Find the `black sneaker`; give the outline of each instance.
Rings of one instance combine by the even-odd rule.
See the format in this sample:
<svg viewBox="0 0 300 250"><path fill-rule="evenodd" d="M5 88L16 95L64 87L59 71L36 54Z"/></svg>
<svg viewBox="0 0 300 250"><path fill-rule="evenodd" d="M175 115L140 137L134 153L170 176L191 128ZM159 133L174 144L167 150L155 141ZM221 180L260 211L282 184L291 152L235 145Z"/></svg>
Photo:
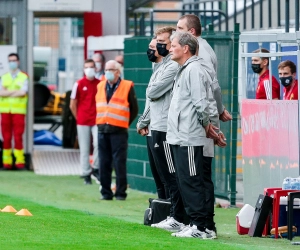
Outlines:
<svg viewBox="0 0 300 250"><path fill-rule="evenodd" d="M84 179L84 184L87 185L91 185L92 184L91 177L90 175L83 177Z"/></svg>
<svg viewBox="0 0 300 250"><path fill-rule="evenodd" d="M113 200L113 197L103 197L103 196L99 199L102 200Z"/></svg>
<svg viewBox="0 0 300 250"><path fill-rule="evenodd" d="M91 177L96 183L100 185L100 178L99 169L93 169L91 173Z"/></svg>
<svg viewBox="0 0 300 250"><path fill-rule="evenodd" d="M126 197L116 196L115 195L115 199L118 200L122 200L122 201L126 200Z"/></svg>

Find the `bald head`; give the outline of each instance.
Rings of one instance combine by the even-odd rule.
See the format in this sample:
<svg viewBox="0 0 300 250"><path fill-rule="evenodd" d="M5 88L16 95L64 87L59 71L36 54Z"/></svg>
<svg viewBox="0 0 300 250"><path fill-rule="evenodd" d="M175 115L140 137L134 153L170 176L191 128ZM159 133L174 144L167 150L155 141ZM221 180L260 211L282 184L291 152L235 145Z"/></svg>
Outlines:
<svg viewBox="0 0 300 250"><path fill-rule="evenodd" d="M124 64L123 55L118 55L115 57L115 61L116 61L123 66Z"/></svg>

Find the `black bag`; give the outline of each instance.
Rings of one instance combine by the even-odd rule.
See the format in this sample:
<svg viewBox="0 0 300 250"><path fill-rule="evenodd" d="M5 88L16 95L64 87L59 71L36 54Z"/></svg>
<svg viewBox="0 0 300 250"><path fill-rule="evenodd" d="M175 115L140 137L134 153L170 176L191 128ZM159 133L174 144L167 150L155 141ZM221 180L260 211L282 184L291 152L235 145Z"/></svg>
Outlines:
<svg viewBox="0 0 300 250"><path fill-rule="evenodd" d="M249 229L248 235L254 237L261 237L267 220L268 216L272 210L273 204L273 198L271 197L260 194L257 201L255 208L255 212L251 225Z"/></svg>
<svg viewBox="0 0 300 250"><path fill-rule="evenodd" d="M65 100L65 104L63 108L62 121L62 147L65 148L78 148L77 137L77 133L76 120L73 115L69 107L70 103L71 90L66 92Z"/></svg>
<svg viewBox="0 0 300 250"><path fill-rule="evenodd" d="M148 207L145 211L144 218L144 225L148 225L149 226L152 224L158 223L166 219L170 214L170 210L171 204L170 200L160 199L155 199L149 198L149 209Z"/></svg>

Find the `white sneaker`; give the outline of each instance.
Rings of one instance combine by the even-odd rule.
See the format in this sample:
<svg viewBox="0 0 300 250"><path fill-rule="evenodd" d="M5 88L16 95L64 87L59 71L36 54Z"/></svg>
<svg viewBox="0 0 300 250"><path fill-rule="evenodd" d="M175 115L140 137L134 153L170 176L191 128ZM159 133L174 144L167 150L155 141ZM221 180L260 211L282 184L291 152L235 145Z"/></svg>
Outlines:
<svg viewBox="0 0 300 250"><path fill-rule="evenodd" d="M160 224L162 224L166 222L168 220L169 220L170 217L168 216L166 217L168 218L158 223L151 224L151 227L156 227Z"/></svg>
<svg viewBox="0 0 300 250"><path fill-rule="evenodd" d="M179 237L188 237L192 238L192 237L196 238L205 239L212 239L211 235L210 235L205 232L201 232L203 231L198 230L196 225L192 225L194 226L188 226L181 231L176 233L172 234L172 236Z"/></svg>
<svg viewBox="0 0 300 250"><path fill-rule="evenodd" d="M185 231L189 230L190 225L189 227L189 225L183 225L180 229L179 231L178 229L178 231L171 234L171 236L176 236L177 233L183 233Z"/></svg>
<svg viewBox="0 0 300 250"><path fill-rule="evenodd" d="M177 232L184 224L177 221L172 217L167 217L167 219L163 221L159 222L161 223L152 224L151 227L161 228L162 229L173 232Z"/></svg>
<svg viewBox="0 0 300 250"><path fill-rule="evenodd" d="M206 228L205 231L207 234L211 235L212 240L213 239L216 239L217 237L217 232L214 230L210 230Z"/></svg>

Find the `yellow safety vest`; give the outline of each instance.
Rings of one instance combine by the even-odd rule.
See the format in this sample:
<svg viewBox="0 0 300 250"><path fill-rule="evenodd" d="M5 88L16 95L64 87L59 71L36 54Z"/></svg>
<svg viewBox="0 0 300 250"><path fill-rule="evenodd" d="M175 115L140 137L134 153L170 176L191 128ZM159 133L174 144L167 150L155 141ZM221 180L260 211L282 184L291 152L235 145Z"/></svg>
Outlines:
<svg viewBox="0 0 300 250"><path fill-rule="evenodd" d="M27 95L23 97L0 97L0 113L24 114L26 114L27 102ZM8 90L18 90L22 89L23 86L25 81L28 80L28 76L24 73L20 71L15 78L12 78L11 73L7 73L1 76L1 80L2 86L6 88Z"/></svg>

